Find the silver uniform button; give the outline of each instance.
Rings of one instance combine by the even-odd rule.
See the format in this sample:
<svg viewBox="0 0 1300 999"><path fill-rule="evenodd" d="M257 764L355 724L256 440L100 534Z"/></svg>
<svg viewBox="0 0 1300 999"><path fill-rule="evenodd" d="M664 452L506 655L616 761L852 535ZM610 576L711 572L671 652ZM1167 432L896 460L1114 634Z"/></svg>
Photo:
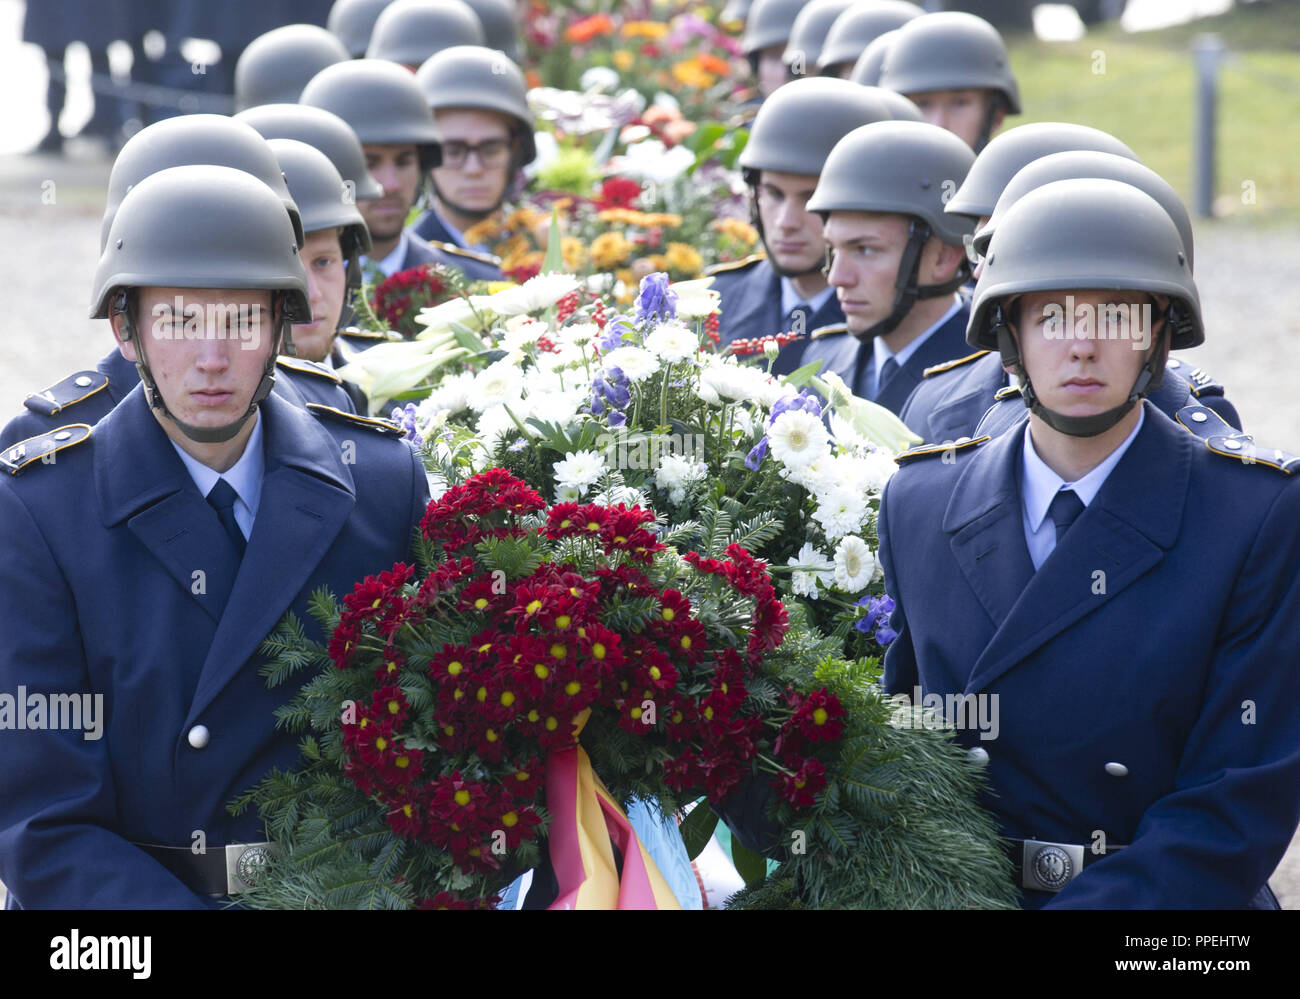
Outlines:
<svg viewBox="0 0 1300 999"><path fill-rule="evenodd" d="M74 384L79 387L87 387L92 384L91 378L83 375L76 378Z"/></svg>
<svg viewBox="0 0 1300 999"><path fill-rule="evenodd" d="M62 441L71 438L72 434L68 431L60 431L54 435L55 440Z"/></svg>
<svg viewBox="0 0 1300 999"><path fill-rule="evenodd" d="M1224 446L1232 450L1239 450L1242 446L1241 442L1234 440L1226 440Z"/></svg>
<svg viewBox="0 0 1300 999"><path fill-rule="evenodd" d="M208 728L201 724L192 727L188 732L187 739L192 748L199 749L205 748L209 741L210 735Z"/></svg>
<svg viewBox="0 0 1300 999"><path fill-rule="evenodd" d="M1192 416L1193 421L1200 423L1206 422L1208 420L1208 416L1203 412L1194 412Z"/></svg>
<svg viewBox="0 0 1300 999"><path fill-rule="evenodd" d="M1169 359L1167 362L1167 367L1172 368L1177 368L1181 367L1181 362L1176 359Z"/></svg>
<svg viewBox="0 0 1300 999"><path fill-rule="evenodd" d="M981 747L975 747L968 750L968 755L972 761L978 764L987 764L989 757L988 751Z"/></svg>
<svg viewBox="0 0 1300 999"><path fill-rule="evenodd" d="M1116 777L1124 777L1128 775L1129 771L1127 767L1121 763L1115 762L1107 762L1104 768L1109 775Z"/></svg>

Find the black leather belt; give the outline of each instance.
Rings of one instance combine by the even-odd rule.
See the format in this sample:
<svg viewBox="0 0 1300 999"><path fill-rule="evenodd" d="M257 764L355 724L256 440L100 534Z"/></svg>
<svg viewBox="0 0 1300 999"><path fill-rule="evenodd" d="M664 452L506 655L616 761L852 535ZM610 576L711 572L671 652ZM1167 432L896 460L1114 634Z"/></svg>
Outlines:
<svg viewBox="0 0 1300 999"><path fill-rule="evenodd" d="M1105 852L1094 852L1091 845L1071 844L1004 837L1003 841L1014 866L1015 876L1021 887L1030 890L1057 892L1064 888L1088 866L1116 851L1122 849L1123 845L1108 844Z"/></svg>
<svg viewBox="0 0 1300 999"><path fill-rule="evenodd" d="M196 893L216 898L240 894L250 888L257 869L267 858L274 847L270 842L255 843L237 843L209 849L197 853L190 847L173 847L141 843L133 843L147 853Z"/></svg>

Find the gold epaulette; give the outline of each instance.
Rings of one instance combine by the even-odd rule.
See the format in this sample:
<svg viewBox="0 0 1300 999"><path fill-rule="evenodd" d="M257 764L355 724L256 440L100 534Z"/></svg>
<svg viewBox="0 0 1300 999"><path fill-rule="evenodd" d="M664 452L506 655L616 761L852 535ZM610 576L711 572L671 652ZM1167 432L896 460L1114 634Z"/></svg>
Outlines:
<svg viewBox="0 0 1300 999"><path fill-rule="evenodd" d="M835 323L819 327L809 333L809 338L815 340L826 336L849 332L845 323Z"/></svg>
<svg viewBox="0 0 1300 999"><path fill-rule="evenodd" d="M1176 414L1176 421L1190 432L1204 441L1208 450L1218 455L1234 459L1248 465L1263 465L1290 475L1300 471L1300 456L1278 449L1257 445L1250 436L1230 426L1215 412L1207 407L1195 405L1182 408Z"/></svg>
<svg viewBox="0 0 1300 999"><path fill-rule="evenodd" d="M429 245L445 252L475 260L479 262L499 267L501 259L494 255L466 249L453 243L435 240L425 240Z"/></svg>
<svg viewBox="0 0 1300 999"><path fill-rule="evenodd" d="M404 436L405 432L403 428L387 420L362 416L354 413L349 413L326 405L315 403L307 403L307 409L320 417L355 426L361 427L391 436L399 437Z"/></svg>
<svg viewBox="0 0 1300 999"><path fill-rule="evenodd" d="M937 374L963 366L981 358L992 351L984 349L961 358L952 360L928 367L924 369L922 377L927 378Z"/></svg>
<svg viewBox="0 0 1300 999"><path fill-rule="evenodd" d="M949 442L925 444L906 451L898 455L895 460L900 465L922 458L938 455L950 454L984 444L992 439L990 435L984 435L977 438L972 438L965 436Z"/></svg>
<svg viewBox="0 0 1300 999"><path fill-rule="evenodd" d="M765 259L767 255L762 250L738 260L725 262L712 265L704 270L704 276L713 276L717 274L748 267Z"/></svg>
<svg viewBox="0 0 1300 999"><path fill-rule="evenodd" d="M277 359L277 366L288 370L305 374L323 379L336 384L341 384L342 379L331 370L318 363L301 358L291 358L280 355Z"/></svg>
<svg viewBox="0 0 1300 999"><path fill-rule="evenodd" d="M108 384L108 377L96 369L77 372L39 392L29 394L24 401L24 405L29 409L44 416L53 416L65 409L78 403L104 389Z"/></svg>
<svg viewBox="0 0 1300 999"><path fill-rule="evenodd" d="M1002 388L997 391L994 396L995 401L1001 401L1021 394L1021 390L1019 384L1013 384Z"/></svg>
<svg viewBox="0 0 1300 999"><path fill-rule="evenodd" d="M92 430L90 424L74 423L51 430L16 443L0 452L0 468L16 476L34 463L53 464L54 460L50 456L57 452L74 446L89 438Z"/></svg>

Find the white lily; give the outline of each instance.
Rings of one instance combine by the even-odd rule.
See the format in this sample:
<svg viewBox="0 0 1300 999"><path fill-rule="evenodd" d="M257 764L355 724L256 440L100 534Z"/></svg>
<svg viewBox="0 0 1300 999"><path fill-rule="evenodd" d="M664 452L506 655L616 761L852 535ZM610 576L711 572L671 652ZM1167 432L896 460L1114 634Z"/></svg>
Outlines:
<svg viewBox="0 0 1300 999"><path fill-rule="evenodd" d="M474 323L476 319L475 308L464 298L456 297L435 306L422 309L415 317L415 322L427 328L417 335L417 339L425 339L438 333L447 331L457 324L464 325Z"/></svg>
<svg viewBox="0 0 1300 999"><path fill-rule="evenodd" d="M471 296L471 301L476 309L485 309L499 316L511 316L537 312L555 305L563 297L579 287L579 280L572 275L549 273L535 276L519 286L508 288L486 296Z"/></svg>
<svg viewBox="0 0 1300 999"><path fill-rule="evenodd" d="M848 412L848 423L855 434L879 447L898 453L920 443L922 439L915 434L891 411L868 400L856 397L840 377L833 372L828 372L812 380L814 385L841 414Z"/></svg>
<svg viewBox="0 0 1300 999"><path fill-rule="evenodd" d="M670 283L669 287L677 294L676 314L680 318L701 318L706 317L716 310L720 301L720 293L711 289L714 280L711 276L694 280Z"/></svg>
<svg viewBox="0 0 1300 999"><path fill-rule="evenodd" d="M445 365L464 356L467 352L455 342L454 338L444 334L441 338L382 343L354 355L350 362L337 371L339 376L359 385L371 400L371 413L377 412L376 407L395 396L417 385L432 372Z"/></svg>

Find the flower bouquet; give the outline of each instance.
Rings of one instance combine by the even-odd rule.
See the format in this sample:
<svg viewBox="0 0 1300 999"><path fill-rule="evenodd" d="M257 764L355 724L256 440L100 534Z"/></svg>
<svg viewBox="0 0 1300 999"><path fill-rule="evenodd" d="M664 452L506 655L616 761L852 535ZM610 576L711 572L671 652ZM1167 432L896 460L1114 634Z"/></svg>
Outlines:
<svg viewBox="0 0 1300 999"><path fill-rule="evenodd" d="M774 878L749 896L755 904L827 906L998 906L1015 904L993 822L974 804L979 770L942 731L892 728L870 663L848 663L777 599L766 567L738 542L748 533L721 517L706 551L679 553L653 514L636 506L547 502L524 482L495 467L453 485L426 510L413 566L402 564L359 583L341 602L321 591L310 606L329 643L312 642L292 615L266 641L264 675L273 686L309 666L319 670L277 714L282 724L303 733L301 769L270 774L232 807L257 806L279 851L241 902L251 907L486 908L520 871L550 861L559 888L551 907L675 907L672 899L619 807L639 796L670 810L701 795L721 805L738 792L765 801L753 830L783 862ZM683 833L708 838L712 813L697 807ZM621 874L616 873L610 842L620 847Z"/></svg>

